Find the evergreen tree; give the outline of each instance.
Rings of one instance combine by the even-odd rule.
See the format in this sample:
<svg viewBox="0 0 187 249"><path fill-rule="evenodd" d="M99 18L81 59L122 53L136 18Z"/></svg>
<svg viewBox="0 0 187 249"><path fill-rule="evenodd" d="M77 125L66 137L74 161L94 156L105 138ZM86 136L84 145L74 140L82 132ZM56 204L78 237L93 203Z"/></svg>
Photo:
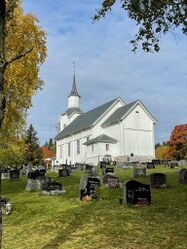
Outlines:
<svg viewBox="0 0 187 249"><path fill-rule="evenodd" d="M26 143L26 160L28 163L32 163L34 165L38 165L42 159L42 151L39 144L39 140L37 136L37 133L31 123L27 131L25 143Z"/></svg>

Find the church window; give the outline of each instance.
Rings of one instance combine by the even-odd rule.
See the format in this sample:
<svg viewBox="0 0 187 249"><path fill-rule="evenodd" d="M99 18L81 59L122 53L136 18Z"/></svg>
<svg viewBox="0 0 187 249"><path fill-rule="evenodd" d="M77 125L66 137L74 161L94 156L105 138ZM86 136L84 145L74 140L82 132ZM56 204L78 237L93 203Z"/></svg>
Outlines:
<svg viewBox="0 0 187 249"><path fill-rule="evenodd" d="M109 149L109 144L106 144L106 151L110 150Z"/></svg>
<svg viewBox="0 0 187 249"><path fill-rule="evenodd" d="M94 145L92 143L92 149L91 147L93 153L94 151Z"/></svg>
<svg viewBox="0 0 187 249"><path fill-rule="evenodd" d="M77 140L77 154L80 154L80 140Z"/></svg>
<svg viewBox="0 0 187 249"><path fill-rule="evenodd" d="M68 143L68 156L72 155L71 154L71 150L70 143Z"/></svg>

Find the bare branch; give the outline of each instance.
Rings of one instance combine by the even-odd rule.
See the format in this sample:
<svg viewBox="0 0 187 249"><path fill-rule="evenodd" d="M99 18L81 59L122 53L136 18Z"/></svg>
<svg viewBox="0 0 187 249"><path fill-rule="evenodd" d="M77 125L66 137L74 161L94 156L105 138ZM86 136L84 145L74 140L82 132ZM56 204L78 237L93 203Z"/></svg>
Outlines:
<svg viewBox="0 0 187 249"><path fill-rule="evenodd" d="M17 54L13 56L11 56L13 57L8 60L7 59L4 65L6 69L7 65L23 57L29 53L32 52L33 48L28 49L26 50L21 53Z"/></svg>

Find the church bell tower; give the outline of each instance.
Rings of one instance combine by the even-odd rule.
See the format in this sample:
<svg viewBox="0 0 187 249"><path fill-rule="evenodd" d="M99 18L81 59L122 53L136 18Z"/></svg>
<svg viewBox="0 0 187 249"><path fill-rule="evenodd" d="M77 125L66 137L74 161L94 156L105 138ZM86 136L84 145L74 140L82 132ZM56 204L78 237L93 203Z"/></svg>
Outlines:
<svg viewBox="0 0 187 249"><path fill-rule="evenodd" d="M76 86L75 74L75 70L74 68L73 82L71 91L69 96L68 97L68 109L73 108L80 108L80 95L78 93Z"/></svg>

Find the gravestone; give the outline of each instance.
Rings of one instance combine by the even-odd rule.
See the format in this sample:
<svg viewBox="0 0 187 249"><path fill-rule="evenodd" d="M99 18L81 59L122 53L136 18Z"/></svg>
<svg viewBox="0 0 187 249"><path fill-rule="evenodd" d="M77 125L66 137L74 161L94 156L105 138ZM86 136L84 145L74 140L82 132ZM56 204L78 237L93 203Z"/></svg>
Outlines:
<svg viewBox="0 0 187 249"><path fill-rule="evenodd" d="M45 176L46 170L36 170L28 173L28 178L31 179L36 179L42 177L44 177Z"/></svg>
<svg viewBox="0 0 187 249"><path fill-rule="evenodd" d="M30 192L37 191L38 187L38 181L37 183L36 179L30 178L28 178L26 186L26 191Z"/></svg>
<svg viewBox="0 0 187 249"><path fill-rule="evenodd" d="M70 175L70 171L67 167L63 167L65 168L59 169L58 174L59 172L59 177L65 177Z"/></svg>
<svg viewBox="0 0 187 249"><path fill-rule="evenodd" d="M26 174L26 167L24 165L19 171L20 176L25 176Z"/></svg>
<svg viewBox="0 0 187 249"><path fill-rule="evenodd" d="M88 164L85 165L85 170L88 171L89 170L93 170L93 167L95 166Z"/></svg>
<svg viewBox="0 0 187 249"><path fill-rule="evenodd" d="M37 174L35 171L31 171L33 172L29 172L28 175L28 179L36 179L38 175Z"/></svg>
<svg viewBox="0 0 187 249"><path fill-rule="evenodd" d="M1 179L10 179L10 172L1 172Z"/></svg>
<svg viewBox="0 0 187 249"><path fill-rule="evenodd" d="M62 191L63 186L62 185L61 183L57 182L54 180L52 178L43 176L44 177L41 177L33 179L29 178L27 182L26 189L26 191L30 191L28 192L35 191L43 191L47 192L54 191Z"/></svg>
<svg viewBox="0 0 187 249"><path fill-rule="evenodd" d="M10 179L13 180L20 178L19 177L19 170L10 170Z"/></svg>
<svg viewBox="0 0 187 249"><path fill-rule="evenodd" d="M105 174L110 173L114 173L114 168L110 167L106 167L105 172Z"/></svg>
<svg viewBox="0 0 187 249"><path fill-rule="evenodd" d="M106 187L112 188L116 188L119 187L119 177L113 175L113 174L108 173L104 175L102 181L103 185Z"/></svg>
<svg viewBox="0 0 187 249"><path fill-rule="evenodd" d="M157 165L161 164L161 160L157 159L152 159L152 163L155 165Z"/></svg>
<svg viewBox="0 0 187 249"><path fill-rule="evenodd" d="M181 169L178 174L178 177L179 183L186 184L187 184L187 169Z"/></svg>
<svg viewBox="0 0 187 249"><path fill-rule="evenodd" d="M86 200L90 199L91 200L96 199L96 190L99 185L100 187L100 181L99 177L91 177L83 176L80 181L80 199L82 200Z"/></svg>
<svg viewBox="0 0 187 249"><path fill-rule="evenodd" d="M147 204L151 204L151 197L150 186L133 180L127 180L123 185L123 198L122 202L125 204L143 205Z"/></svg>
<svg viewBox="0 0 187 249"><path fill-rule="evenodd" d="M11 207L12 205L8 198L4 197L1 196L0 201L0 207L2 214L7 213L5 214L10 215L11 213Z"/></svg>
<svg viewBox="0 0 187 249"><path fill-rule="evenodd" d="M133 167L133 177L140 177L138 176L142 175L146 176L146 167L145 167L141 165Z"/></svg>
<svg viewBox="0 0 187 249"><path fill-rule="evenodd" d="M151 169L155 168L155 163L153 162L147 162L147 169Z"/></svg>
<svg viewBox="0 0 187 249"><path fill-rule="evenodd" d="M41 190L46 191L51 191L58 190L62 190L62 184L53 180L49 181L44 182L43 187L43 189Z"/></svg>
<svg viewBox="0 0 187 249"><path fill-rule="evenodd" d="M151 188L165 188L167 187L166 182L166 175L162 173L154 173L150 175L150 184Z"/></svg>

